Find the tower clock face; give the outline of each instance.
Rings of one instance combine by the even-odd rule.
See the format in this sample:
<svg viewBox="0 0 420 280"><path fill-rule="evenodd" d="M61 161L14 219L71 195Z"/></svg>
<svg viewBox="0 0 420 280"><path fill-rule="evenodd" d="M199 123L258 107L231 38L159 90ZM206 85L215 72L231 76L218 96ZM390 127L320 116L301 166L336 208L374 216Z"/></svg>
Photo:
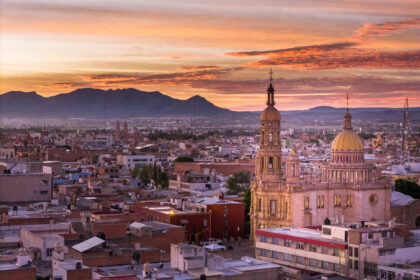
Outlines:
<svg viewBox="0 0 420 280"><path fill-rule="evenodd" d="M371 194L369 197L368 202L369 200L369 204L371 204L373 206L377 204L378 200L378 196L375 194Z"/></svg>

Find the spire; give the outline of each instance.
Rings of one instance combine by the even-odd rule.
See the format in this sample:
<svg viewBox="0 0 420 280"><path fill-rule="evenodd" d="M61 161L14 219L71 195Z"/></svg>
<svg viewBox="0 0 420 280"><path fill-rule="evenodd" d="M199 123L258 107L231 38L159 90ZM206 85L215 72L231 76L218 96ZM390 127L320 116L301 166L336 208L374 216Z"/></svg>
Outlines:
<svg viewBox="0 0 420 280"><path fill-rule="evenodd" d="M267 103L265 104L269 105L274 106L275 102L274 101L274 89L272 85L272 76L273 72L271 68L269 73L270 75L270 82L269 86L267 90Z"/></svg>
<svg viewBox="0 0 420 280"><path fill-rule="evenodd" d="M349 96L347 91L346 100L346 104L347 102L346 108L346 112L344 116L344 122L343 129L346 130L352 130L352 125L351 120L352 122L352 117L349 111Z"/></svg>

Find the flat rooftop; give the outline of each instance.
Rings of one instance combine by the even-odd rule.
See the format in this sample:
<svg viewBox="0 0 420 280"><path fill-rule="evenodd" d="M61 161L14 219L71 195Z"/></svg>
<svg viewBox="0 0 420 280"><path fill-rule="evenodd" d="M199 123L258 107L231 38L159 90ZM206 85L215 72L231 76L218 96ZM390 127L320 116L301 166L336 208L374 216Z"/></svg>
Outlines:
<svg viewBox="0 0 420 280"><path fill-rule="evenodd" d="M346 242L329 239L321 237L321 231L314 230L301 228L296 228L296 229L285 227L280 228L276 228L260 229L255 232L261 235L280 238L284 239L288 239L301 242L311 243L328 247L340 248L343 249L347 246Z"/></svg>

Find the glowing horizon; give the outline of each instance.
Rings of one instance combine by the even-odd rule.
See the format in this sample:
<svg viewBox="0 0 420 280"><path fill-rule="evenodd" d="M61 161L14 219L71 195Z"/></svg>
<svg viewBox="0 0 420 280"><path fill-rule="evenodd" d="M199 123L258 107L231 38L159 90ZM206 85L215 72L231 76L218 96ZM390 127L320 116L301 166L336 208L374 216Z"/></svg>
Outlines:
<svg viewBox="0 0 420 280"><path fill-rule="evenodd" d="M243 111L255 111L264 108L269 69L273 67L277 109L283 110L306 109L322 105L345 107L344 93L348 91L351 96L351 107L402 107L405 97L409 98L411 107L420 107L420 2L410 0L401 1L396 8L393 1L385 0L378 6L375 0L337 1L331 0L316 2L305 0L295 2L266 0L258 1L242 0L197 2L192 0L174 1L165 0L149 1L119 0L76 0L66 3L49 0L41 0L34 3L29 0L3 0L1 6L1 39L0 93L11 91L34 91L43 96L50 96L87 87L104 89L135 88L144 91L157 91L178 99L185 99L198 94L220 107Z"/></svg>

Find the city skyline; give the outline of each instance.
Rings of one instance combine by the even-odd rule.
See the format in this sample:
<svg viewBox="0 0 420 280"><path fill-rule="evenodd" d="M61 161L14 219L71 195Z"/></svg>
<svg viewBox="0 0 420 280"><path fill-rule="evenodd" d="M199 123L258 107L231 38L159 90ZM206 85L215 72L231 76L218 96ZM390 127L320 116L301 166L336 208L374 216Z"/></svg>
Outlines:
<svg viewBox="0 0 420 280"><path fill-rule="evenodd" d="M376 1L359 1L345 2L325 1L314 4L308 0L295 3L260 0L257 7L254 1L206 2L179 1L175 4L169 1L75 1L63 3L47 0L33 2L25 0L2 2L2 40L1 53L2 61L0 94L11 90L34 91L43 96L50 96L85 87L109 89L133 87L145 91L159 91L174 98L185 99L195 95L201 95L217 106L240 111L263 110L269 69L273 67L278 110L306 109L321 105L345 107L345 93L349 91L352 107L402 107L405 97L409 98L411 108L420 106L419 90L420 42L420 4L416 1L402 1L396 8L394 2L384 0L379 7Z"/></svg>

